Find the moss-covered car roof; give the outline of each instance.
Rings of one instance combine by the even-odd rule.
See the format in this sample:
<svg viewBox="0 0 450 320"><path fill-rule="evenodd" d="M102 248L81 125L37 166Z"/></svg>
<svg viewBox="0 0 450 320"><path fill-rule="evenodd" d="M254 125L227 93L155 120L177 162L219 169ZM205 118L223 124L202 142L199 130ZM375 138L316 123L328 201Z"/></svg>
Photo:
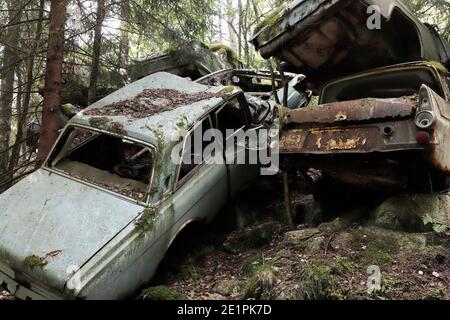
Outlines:
<svg viewBox="0 0 450 320"><path fill-rule="evenodd" d="M187 130L216 106L221 103L226 96L239 92L239 88L231 87L208 87L168 73L155 73L116 91L110 95L95 103L78 114L70 121L68 125L82 125L100 129L132 138L157 146L163 138L165 143L170 142L178 142L185 134Z"/></svg>

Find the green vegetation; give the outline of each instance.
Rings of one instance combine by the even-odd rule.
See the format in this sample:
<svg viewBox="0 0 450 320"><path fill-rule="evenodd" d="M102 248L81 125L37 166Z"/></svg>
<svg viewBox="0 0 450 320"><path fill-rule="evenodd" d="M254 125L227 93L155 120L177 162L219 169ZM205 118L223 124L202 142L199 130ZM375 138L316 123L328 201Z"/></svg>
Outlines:
<svg viewBox="0 0 450 320"><path fill-rule="evenodd" d="M42 268L46 266L48 263L48 262L45 257L40 257L36 255L32 255L27 257L24 259L24 264L30 268L33 269L36 267Z"/></svg>
<svg viewBox="0 0 450 320"><path fill-rule="evenodd" d="M151 287L147 289L143 290L143 291L140 297L143 300L180 300L183 296L177 292L174 291L165 286L157 286L155 287Z"/></svg>

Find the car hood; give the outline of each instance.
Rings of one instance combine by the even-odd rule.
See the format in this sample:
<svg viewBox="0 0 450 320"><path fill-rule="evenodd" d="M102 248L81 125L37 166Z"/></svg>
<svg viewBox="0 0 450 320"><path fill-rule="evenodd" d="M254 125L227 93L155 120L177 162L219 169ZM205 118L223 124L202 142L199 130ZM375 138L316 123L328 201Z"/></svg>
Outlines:
<svg viewBox="0 0 450 320"><path fill-rule="evenodd" d="M365 70L414 61L438 61L449 68L450 62L449 57L450 47L433 28L420 22L400 0L297 0L289 4L284 4L258 26L251 41L264 58L275 57L287 63L287 71L305 74L318 86L332 79ZM374 19L375 10L381 13Z"/></svg>
<svg viewBox="0 0 450 320"><path fill-rule="evenodd" d="M66 281L70 278L72 272L83 265L128 224L142 211L141 207L117 196L48 171L41 169L26 178L0 196L0 261L16 272L16 279L22 277L28 281L34 281L51 289L63 292Z"/></svg>

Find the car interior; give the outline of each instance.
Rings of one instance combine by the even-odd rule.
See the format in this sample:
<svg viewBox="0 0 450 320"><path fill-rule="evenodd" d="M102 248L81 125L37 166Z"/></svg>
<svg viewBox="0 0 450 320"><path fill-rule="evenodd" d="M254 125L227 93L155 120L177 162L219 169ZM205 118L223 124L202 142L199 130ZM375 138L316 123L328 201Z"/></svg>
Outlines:
<svg viewBox="0 0 450 320"><path fill-rule="evenodd" d="M142 145L117 137L80 128L74 128L65 134L56 147L52 155L48 164L51 167L74 177L104 188L141 201L145 200L153 166L153 157L151 149Z"/></svg>

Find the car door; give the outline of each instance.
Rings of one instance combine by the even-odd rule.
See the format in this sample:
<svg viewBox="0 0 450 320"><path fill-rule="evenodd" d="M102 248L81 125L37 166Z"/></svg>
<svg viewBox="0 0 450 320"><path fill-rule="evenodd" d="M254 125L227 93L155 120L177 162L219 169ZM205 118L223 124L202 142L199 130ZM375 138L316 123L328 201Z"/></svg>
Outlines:
<svg viewBox="0 0 450 320"><path fill-rule="evenodd" d="M212 127L210 116L207 116L186 134L176 179L174 185L174 192L172 196L173 210L176 217L176 222L174 226L174 232L176 232L188 222L195 220L211 220L214 216L227 201L227 171L224 163L215 163L212 157L207 157L199 162L195 161L187 161L188 159L195 160L199 150L203 151L206 146L206 142L202 142L201 148L195 149L195 143L189 143L199 132L202 136L204 132Z"/></svg>
<svg viewBox="0 0 450 320"><path fill-rule="evenodd" d="M246 138L253 138L257 134L257 130L252 130L250 126L250 115L245 98L241 93L230 98L220 107L213 113L214 124L217 129L220 130L224 138L223 147L227 167L229 175L229 192L231 197L235 197L239 191L257 177L259 173L259 167L258 163L257 152L251 152L249 146L249 142Z"/></svg>

